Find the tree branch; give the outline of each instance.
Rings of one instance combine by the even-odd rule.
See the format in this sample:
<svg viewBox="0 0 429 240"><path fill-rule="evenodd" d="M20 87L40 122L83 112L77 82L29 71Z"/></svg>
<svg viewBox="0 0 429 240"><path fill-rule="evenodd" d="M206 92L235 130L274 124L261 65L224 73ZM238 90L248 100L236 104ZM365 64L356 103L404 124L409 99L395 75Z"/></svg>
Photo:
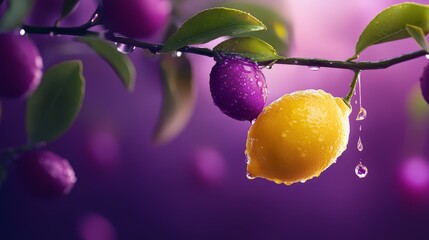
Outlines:
<svg viewBox="0 0 429 240"><path fill-rule="evenodd" d="M275 64L324 67L329 68L348 69L353 71L366 70L384 69L394 65L424 56L428 53L423 50L418 50L420 51L413 52L389 59L373 62L361 61L363 62L355 61L353 62L313 58L287 58L276 61ZM78 27L42 27L23 25L24 32L31 34L46 34L80 36L90 36L102 38L113 42L126 44L151 51L154 54L160 54L163 46L162 44L157 44L140 41L133 39L116 35L110 32L106 32L103 37L103 32L98 32L87 30L95 25L87 23ZM204 48L187 46L177 50L178 51L211 57L214 57L214 51ZM263 62L259 65L265 65L270 64L273 62Z"/></svg>

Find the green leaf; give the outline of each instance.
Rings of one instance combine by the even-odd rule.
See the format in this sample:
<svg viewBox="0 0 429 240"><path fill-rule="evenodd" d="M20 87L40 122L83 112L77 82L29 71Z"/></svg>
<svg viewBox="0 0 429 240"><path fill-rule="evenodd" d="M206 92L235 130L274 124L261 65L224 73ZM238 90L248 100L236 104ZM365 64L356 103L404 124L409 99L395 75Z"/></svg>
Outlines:
<svg viewBox="0 0 429 240"><path fill-rule="evenodd" d="M203 11L195 15L186 21L165 43L163 48L163 52L167 52L179 49L187 45L205 43L222 36L235 35L247 32L265 30L266 28L264 24L256 18L245 12L239 10L228 8L212 8Z"/></svg>
<svg viewBox="0 0 429 240"><path fill-rule="evenodd" d="M166 53L161 60L162 84L163 98L162 103L162 107L153 136L153 141L158 144L166 143L178 135L187 124L192 114L194 106L195 99L194 82L193 84L191 64L185 56L179 57L174 57Z"/></svg>
<svg viewBox="0 0 429 240"><path fill-rule="evenodd" d="M429 5L426 5L406 2L408 3L403 3L392 6L384 10L373 19L367 26L362 33L356 46L355 55L348 60L349 61L356 59L361 52L372 45L398 40L411 37L406 28L407 24L416 26L422 29L425 35L429 32Z"/></svg>
<svg viewBox="0 0 429 240"><path fill-rule="evenodd" d="M117 51L116 47L112 44L104 40L96 38L86 37L80 37L76 39L81 42L86 43L90 47L101 57L109 64L119 77L124 85L128 91L132 91L134 89L136 74L134 65L127 55L121 53Z"/></svg>
<svg viewBox="0 0 429 240"><path fill-rule="evenodd" d="M82 72L82 61L67 61L56 65L45 72L40 85L34 94L27 101L26 124L28 137L31 143L36 143L54 140L63 134L72 124L80 111L85 91L85 81Z"/></svg>
<svg viewBox="0 0 429 240"><path fill-rule="evenodd" d="M249 13L253 16L260 20L263 24L267 26L267 30L265 31L252 32L240 34L239 36L247 36L256 37L261 39L273 46L279 53L284 54L288 52L291 37L290 26L289 22L281 15L277 13L274 9L275 5L271 7L253 3L239 2L226 2L221 4L222 6L236 9L244 11Z"/></svg>
<svg viewBox="0 0 429 240"><path fill-rule="evenodd" d="M422 47L422 49L426 51L427 52L429 52L429 45L425 37L425 35L422 29L419 27L412 25L407 24L406 27L407 32L408 32L413 39L418 43L418 45Z"/></svg>
<svg viewBox="0 0 429 240"><path fill-rule="evenodd" d="M80 2L80 0L63 0L63 3L61 13L61 17L57 20L57 24L58 23L65 18L72 14L76 9Z"/></svg>
<svg viewBox="0 0 429 240"><path fill-rule="evenodd" d="M425 124L429 118L429 107L422 95L420 84L416 84L413 88L411 88L408 94L407 102L407 106L409 114L408 114L414 122L418 123L419 122Z"/></svg>
<svg viewBox="0 0 429 240"><path fill-rule="evenodd" d="M251 59L256 62L262 62L278 60L285 58L278 55L276 50L269 44L257 38L251 37L236 37L238 38L233 38L225 41L221 43L214 47L214 51L231 53L240 55Z"/></svg>
<svg viewBox="0 0 429 240"><path fill-rule="evenodd" d="M12 30L22 24L26 17L30 12L33 4L33 0L11 0L6 11L0 20L0 32L6 32Z"/></svg>

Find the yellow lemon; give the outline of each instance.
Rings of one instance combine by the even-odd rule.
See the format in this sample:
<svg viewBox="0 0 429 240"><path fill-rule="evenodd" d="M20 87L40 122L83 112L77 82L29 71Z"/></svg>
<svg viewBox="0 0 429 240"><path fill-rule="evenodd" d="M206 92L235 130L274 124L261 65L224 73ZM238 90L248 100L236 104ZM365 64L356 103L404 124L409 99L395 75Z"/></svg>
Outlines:
<svg viewBox="0 0 429 240"><path fill-rule="evenodd" d="M348 118L351 110L343 100L321 90L306 90L287 94L264 108L249 130L245 151L248 161L247 170L249 178L261 177L279 183L291 184L299 181L303 182L317 176L328 167L333 164L346 148L350 130Z"/></svg>

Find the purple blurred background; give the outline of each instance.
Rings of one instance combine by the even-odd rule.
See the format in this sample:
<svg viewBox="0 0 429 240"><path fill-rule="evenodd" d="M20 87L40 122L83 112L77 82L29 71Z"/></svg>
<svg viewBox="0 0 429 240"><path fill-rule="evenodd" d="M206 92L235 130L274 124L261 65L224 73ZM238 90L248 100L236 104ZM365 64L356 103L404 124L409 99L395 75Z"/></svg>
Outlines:
<svg viewBox="0 0 429 240"><path fill-rule="evenodd" d="M208 85L208 75L215 61L206 57L190 55L197 84L197 101L195 111L186 129L174 141L162 146L155 146L149 141L158 116L161 103L161 90L158 57L145 57L137 49L131 56L137 68L137 81L134 93L128 94L107 64L88 49L76 43L46 36L37 36L37 42L45 62L45 68L65 59L82 59L84 63L84 74L87 81L87 92L82 111L71 130L46 148L68 159L74 168L78 181L69 196L50 200L34 197L22 185L12 169L0 190L0 239L71 239L94 240L133 239L378 239L429 239L429 164L428 117L423 117L418 121L411 117L409 102L419 91L413 91L428 60L424 57L383 70L365 71L362 75L362 103L368 112L368 118L362 122L355 122L358 107L355 103L350 117L351 131L348 148L335 164L318 177L304 184L280 185L260 179L250 180L246 179L244 151L247 131L250 123L235 121L222 114L212 102ZM354 46L361 32L369 21L381 10L400 1L389 0L367 1L314 0L288 1L256 1L275 8L292 22L294 36L290 56L345 59L353 55ZM320 88L342 98L347 94L353 73L345 70L325 69L311 71L306 67L276 65L270 70L264 70L270 92L268 103L284 94L303 89ZM3 101L3 116L0 125L0 148L25 144L24 101ZM417 50L418 46L411 39L368 48L361 56L360 60L380 60ZM185 4L186 14L192 14L211 4L187 0ZM84 20L95 10L95 3L83 0L79 10ZM361 159L370 171L367 177L359 180L353 170ZM356 144L360 135L364 145L363 153L356 150ZM427 4L427 0L416 1Z"/></svg>

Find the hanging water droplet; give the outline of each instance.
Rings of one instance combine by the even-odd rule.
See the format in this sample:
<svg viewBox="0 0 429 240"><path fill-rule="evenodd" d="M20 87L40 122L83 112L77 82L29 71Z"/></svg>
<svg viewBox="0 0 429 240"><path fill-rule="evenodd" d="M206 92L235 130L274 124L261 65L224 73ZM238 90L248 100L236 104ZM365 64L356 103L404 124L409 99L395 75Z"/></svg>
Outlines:
<svg viewBox="0 0 429 240"><path fill-rule="evenodd" d="M22 37L23 36L26 34L26 31L23 29L20 29L19 33Z"/></svg>
<svg viewBox="0 0 429 240"><path fill-rule="evenodd" d="M96 13L92 18L90 21L92 23L96 22L98 19L99 15Z"/></svg>
<svg viewBox="0 0 429 240"><path fill-rule="evenodd" d="M368 170L366 166L361 163L363 162L358 162L360 163L356 166L355 170L355 174L360 178L365 178L367 176L368 172Z"/></svg>
<svg viewBox="0 0 429 240"><path fill-rule="evenodd" d="M321 68L318 66L309 66L309 69L312 71L317 71Z"/></svg>
<svg viewBox="0 0 429 240"><path fill-rule="evenodd" d="M133 46L121 43L115 43L116 47L117 47L117 51L118 51L124 54L128 54L134 51L135 47L136 46Z"/></svg>
<svg viewBox="0 0 429 240"><path fill-rule="evenodd" d="M294 64L298 64L299 63L296 59L294 62Z"/></svg>
<svg viewBox="0 0 429 240"><path fill-rule="evenodd" d="M183 53L180 51L173 51L172 53L172 57L178 58L182 56Z"/></svg>
<svg viewBox="0 0 429 240"><path fill-rule="evenodd" d="M357 145L357 149L360 151L363 151L363 145L361 139L361 137L359 137Z"/></svg>
<svg viewBox="0 0 429 240"><path fill-rule="evenodd" d="M252 125L255 123L256 119L253 119L251 122Z"/></svg>
<svg viewBox="0 0 429 240"><path fill-rule="evenodd" d="M360 125L359 130L360 132L362 129L362 125Z"/></svg>
<svg viewBox="0 0 429 240"><path fill-rule="evenodd" d="M429 54L426 54L426 59L429 59Z"/></svg>
<svg viewBox="0 0 429 240"><path fill-rule="evenodd" d="M50 32L49 35L51 37L53 37L55 35L54 32Z"/></svg>
<svg viewBox="0 0 429 240"><path fill-rule="evenodd" d="M268 70L272 69L273 66L272 65L268 65L267 64L266 69L270 69Z"/></svg>
<svg viewBox="0 0 429 240"><path fill-rule="evenodd" d="M367 116L367 112L365 108L361 107L358 114L356 118L357 121L361 121L365 119Z"/></svg>
<svg viewBox="0 0 429 240"><path fill-rule="evenodd" d="M246 176L249 180L252 180L256 178L254 177L248 172L247 171Z"/></svg>

